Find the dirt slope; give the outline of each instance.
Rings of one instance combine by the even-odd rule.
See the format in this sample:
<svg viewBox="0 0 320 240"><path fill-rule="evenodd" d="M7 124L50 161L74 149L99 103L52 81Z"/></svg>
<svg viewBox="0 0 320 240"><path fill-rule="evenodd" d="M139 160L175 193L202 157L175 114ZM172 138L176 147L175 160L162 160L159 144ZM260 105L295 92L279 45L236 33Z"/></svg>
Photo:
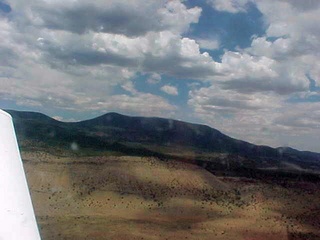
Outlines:
<svg viewBox="0 0 320 240"><path fill-rule="evenodd" d="M43 239L175 239L242 239L246 240L283 239L319 239L320 222L319 217L320 203L319 185L307 183L299 188L295 185L284 187L276 184L264 183L248 179L216 177L205 170L192 164L172 161L166 162L152 158L130 157L91 157L84 158L58 157L42 152L22 152L23 159L38 221Z"/></svg>

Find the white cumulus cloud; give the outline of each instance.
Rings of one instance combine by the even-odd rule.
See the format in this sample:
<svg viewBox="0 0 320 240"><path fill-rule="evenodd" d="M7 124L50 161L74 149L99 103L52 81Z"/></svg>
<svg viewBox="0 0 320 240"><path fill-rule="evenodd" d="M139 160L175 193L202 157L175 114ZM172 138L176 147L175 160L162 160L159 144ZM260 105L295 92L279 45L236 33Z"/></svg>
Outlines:
<svg viewBox="0 0 320 240"><path fill-rule="evenodd" d="M245 12L246 10L246 5L252 0L207 0L207 1L212 7L218 11L223 11L232 13Z"/></svg>
<svg viewBox="0 0 320 240"><path fill-rule="evenodd" d="M200 39L196 39L196 42L199 44L200 48L210 50L214 50L219 49L220 45L220 42L216 39L204 39L198 38Z"/></svg>
<svg viewBox="0 0 320 240"><path fill-rule="evenodd" d="M178 91L177 87L169 85L165 85L161 87L161 90L166 93L170 95L174 95L177 96L179 94Z"/></svg>

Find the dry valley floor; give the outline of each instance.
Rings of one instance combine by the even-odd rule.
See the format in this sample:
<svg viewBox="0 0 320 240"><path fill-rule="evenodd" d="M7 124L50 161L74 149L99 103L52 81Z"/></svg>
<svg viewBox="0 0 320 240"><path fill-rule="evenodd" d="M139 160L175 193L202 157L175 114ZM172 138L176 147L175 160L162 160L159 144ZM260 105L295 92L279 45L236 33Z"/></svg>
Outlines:
<svg viewBox="0 0 320 240"><path fill-rule="evenodd" d="M155 158L122 156L80 157L58 157L42 151L35 152L21 152L37 218L43 240L70 239L89 239L127 240L157 239L162 240L199 239L267 240L320 239L320 183L303 182L296 180L279 183L252 179L231 177L217 177L202 168L186 162L170 161L161 161Z"/></svg>

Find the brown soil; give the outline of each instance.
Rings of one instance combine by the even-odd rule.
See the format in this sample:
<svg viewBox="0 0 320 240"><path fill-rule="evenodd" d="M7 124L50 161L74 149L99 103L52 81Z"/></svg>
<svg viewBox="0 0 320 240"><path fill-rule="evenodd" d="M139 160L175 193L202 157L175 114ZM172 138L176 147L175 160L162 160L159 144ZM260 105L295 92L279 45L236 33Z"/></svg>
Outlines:
<svg viewBox="0 0 320 240"><path fill-rule="evenodd" d="M266 183L250 179L217 177L203 169L187 162L162 161L152 158L128 157L98 157L76 158L58 157L42 152L23 152L22 155L29 185L40 230L43 240L55 239L162 239L211 239L259 240L282 239L290 240L303 239L320 239L320 186L314 183L289 184L285 187L276 183Z"/></svg>

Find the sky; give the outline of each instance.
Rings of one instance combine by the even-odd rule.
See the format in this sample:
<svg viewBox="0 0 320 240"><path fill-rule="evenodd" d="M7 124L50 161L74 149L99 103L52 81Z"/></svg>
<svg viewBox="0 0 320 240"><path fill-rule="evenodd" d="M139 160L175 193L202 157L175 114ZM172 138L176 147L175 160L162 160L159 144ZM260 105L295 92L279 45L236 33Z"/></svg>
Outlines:
<svg viewBox="0 0 320 240"><path fill-rule="evenodd" d="M93 1L77 0L0 0L0 108L41 112L62 121L76 121L92 118L108 112L116 112L129 115L165 117L209 125L232 137L258 144L275 147L288 146L303 150L320 151L320 0L314 0L155 0L97 0Z"/></svg>

